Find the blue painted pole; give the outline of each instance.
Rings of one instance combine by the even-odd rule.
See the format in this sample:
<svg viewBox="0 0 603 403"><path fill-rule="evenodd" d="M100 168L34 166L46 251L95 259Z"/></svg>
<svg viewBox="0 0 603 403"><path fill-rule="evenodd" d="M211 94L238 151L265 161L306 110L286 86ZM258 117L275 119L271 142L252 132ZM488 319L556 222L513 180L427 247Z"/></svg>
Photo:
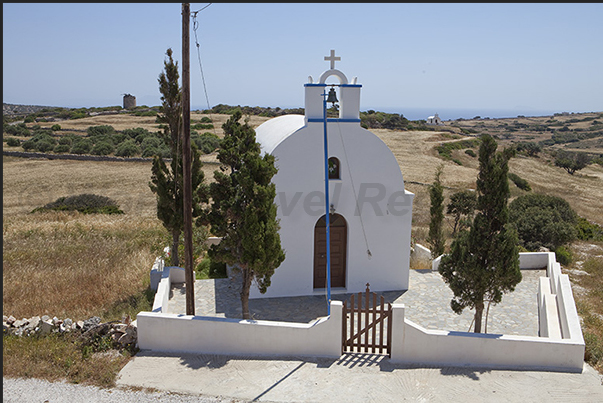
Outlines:
<svg viewBox="0 0 603 403"><path fill-rule="evenodd" d="M328 150L327 133L327 101L326 86L323 95L323 108L324 130L324 150L325 172L325 189L326 223L326 237L327 271L327 310L329 316L330 314L331 291L330 254L330 220L329 213L330 215L329 192Z"/></svg>

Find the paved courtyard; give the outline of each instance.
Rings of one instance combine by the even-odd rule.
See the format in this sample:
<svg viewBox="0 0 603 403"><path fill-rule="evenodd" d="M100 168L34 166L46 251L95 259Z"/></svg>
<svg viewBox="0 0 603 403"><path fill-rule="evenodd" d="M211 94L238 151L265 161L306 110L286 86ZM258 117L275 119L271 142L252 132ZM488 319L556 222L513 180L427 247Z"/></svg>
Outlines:
<svg viewBox="0 0 603 403"><path fill-rule="evenodd" d="M473 311L466 310L459 316L450 309L450 301L453 294L437 272L426 270L410 270L409 290L381 292L387 302L404 303L406 318L428 329L433 329L469 332L473 317ZM538 323L537 300L538 278L546 275L546 270L522 270L523 279L512 293L504 295L501 303L490 308L487 333L538 336ZM307 323L327 314L326 296L307 296L276 298L251 299L249 305L253 319ZM240 282L236 276L227 279L195 280L195 314L199 316L211 316L233 318L241 318ZM168 307L169 313L185 314L185 284L172 285ZM331 294L334 300L349 300L351 294Z"/></svg>

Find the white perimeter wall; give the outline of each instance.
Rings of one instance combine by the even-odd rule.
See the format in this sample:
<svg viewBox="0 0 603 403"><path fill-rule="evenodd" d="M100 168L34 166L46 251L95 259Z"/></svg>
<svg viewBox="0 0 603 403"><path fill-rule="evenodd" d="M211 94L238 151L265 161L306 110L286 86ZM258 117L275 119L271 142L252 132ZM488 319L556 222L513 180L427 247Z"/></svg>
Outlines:
<svg viewBox="0 0 603 403"><path fill-rule="evenodd" d="M403 303L393 305L391 362L434 365L469 366L477 367L581 372L583 368L584 342L568 276L561 273L560 266L555 260L555 253L521 253L520 262L535 268L547 267L547 277L541 277L538 293L539 327L540 337L493 334L484 334L426 329L405 318ZM163 271L153 307L153 312L140 312L137 317L138 335L138 345L140 349L169 352L275 356L311 356L340 357L342 347L342 303L338 301L331 302L331 315L308 324L230 319L224 318L192 316L162 313L166 311L171 282L184 282L184 274L181 268L166 267Z"/></svg>
<svg viewBox="0 0 603 403"><path fill-rule="evenodd" d="M331 315L308 324L264 321L244 320L224 318L192 316L161 313L140 312L137 317L138 343L140 349L169 352L277 356L307 356L340 357L342 348L341 340L342 324L342 301L331 301Z"/></svg>

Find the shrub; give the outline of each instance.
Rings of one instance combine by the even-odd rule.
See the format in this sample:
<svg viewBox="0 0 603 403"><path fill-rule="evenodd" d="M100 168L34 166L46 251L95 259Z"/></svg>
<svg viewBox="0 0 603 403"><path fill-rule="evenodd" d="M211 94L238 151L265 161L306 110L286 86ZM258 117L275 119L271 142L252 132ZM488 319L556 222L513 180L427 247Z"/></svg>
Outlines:
<svg viewBox="0 0 603 403"><path fill-rule="evenodd" d="M60 137L58 141L59 145L68 145L70 146L73 142L73 137L69 136L62 136L64 137Z"/></svg>
<svg viewBox="0 0 603 403"><path fill-rule="evenodd" d="M66 153L70 151L70 146L67 144L59 144L54 147L53 152L58 153Z"/></svg>
<svg viewBox="0 0 603 403"><path fill-rule="evenodd" d="M577 223L577 237L582 240L589 241L603 241L603 228L596 223L592 223L583 217L578 216Z"/></svg>
<svg viewBox="0 0 603 403"><path fill-rule="evenodd" d="M458 165L462 166L463 165L461 161L455 158L453 158L452 161Z"/></svg>
<svg viewBox="0 0 603 403"><path fill-rule="evenodd" d="M114 150L114 148L113 144L107 141L102 141L97 143L96 143L91 150L91 154L96 155L107 155L111 154Z"/></svg>
<svg viewBox="0 0 603 403"><path fill-rule="evenodd" d="M196 136L191 139L195 144L202 154L208 154L216 150L219 146L220 141L219 137L209 132L206 132L201 135Z"/></svg>
<svg viewBox="0 0 603 403"><path fill-rule="evenodd" d="M460 141L444 143L436 147L438 154L442 157L446 159L452 159L452 153L451 155L452 150L459 149L471 148L479 146L479 139L469 139L465 140L460 140Z"/></svg>
<svg viewBox="0 0 603 403"><path fill-rule="evenodd" d="M113 144L113 137L110 135L104 134L100 134L98 135L90 136L86 136L95 144L102 142L106 142L112 144Z"/></svg>
<svg viewBox="0 0 603 403"><path fill-rule="evenodd" d="M24 123L33 123L35 120L33 116L27 116L26 118L25 116Z"/></svg>
<svg viewBox="0 0 603 403"><path fill-rule="evenodd" d="M93 146L93 144L91 140L87 138L80 138L76 140L72 143L71 149L71 153L76 154L89 154Z"/></svg>
<svg viewBox="0 0 603 403"><path fill-rule="evenodd" d="M50 210L65 211L72 211L76 210L85 214L97 213L106 214L125 214L121 209L120 211L118 204L110 198L103 196L91 194L81 194L79 195L59 198L55 201L47 204L43 207L34 209L32 212L46 211Z"/></svg>
<svg viewBox="0 0 603 403"><path fill-rule="evenodd" d="M20 140L13 137L8 137L10 138L7 138L6 142L8 146L12 146L13 147L21 145L21 141Z"/></svg>
<svg viewBox="0 0 603 403"><path fill-rule="evenodd" d="M477 156L475 152L471 149L467 149L466 151L465 149L465 154L469 155L470 156L475 158Z"/></svg>
<svg viewBox="0 0 603 403"><path fill-rule="evenodd" d="M108 125L102 125L98 126L94 126L88 127L87 132L87 134L91 137L101 135L113 135L111 134L115 133L115 129L112 126Z"/></svg>
<svg viewBox="0 0 603 403"><path fill-rule="evenodd" d="M203 123L212 123L212 121L209 117L205 116L201 118L200 122Z"/></svg>
<svg viewBox="0 0 603 403"><path fill-rule="evenodd" d="M527 194L519 197L509 204L509 220L515 224L517 228L520 244L529 250L537 250L540 246L553 250L575 239L577 235L576 227L577 215L565 200L559 197L539 194Z"/></svg>
<svg viewBox="0 0 603 403"><path fill-rule="evenodd" d="M531 188L528 182L524 179L513 173L508 173L508 178L519 188L526 191L531 191Z"/></svg>
<svg viewBox="0 0 603 403"><path fill-rule="evenodd" d="M57 142L49 133L48 135L48 131L43 130L39 130L34 133L34 135L31 140L37 143L38 142L43 142L41 141L47 142L53 145Z"/></svg>
<svg viewBox="0 0 603 403"><path fill-rule="evenodd" d="M227 276L226 264L212 260L207 254L197 266L196 269L199 278L226 278Z"/></svg>
<svg viewBox="0 0 603 403"><path fill-rule="evenodd" d="M227 275L226 264L222 262L213 261L213 259L210 263L209 272L209 277L212 278L227 278Z"/></svg>
<svg viewBox="0 0 603 403"><path fill-rule="evenodd" d="M560 246L555 250L556 260L557 262L563 265L568 265L570 264L572 260L572 256L571 251L567 250L564 246Z"/></svg>
<svg viewBox="0 0 603 403"><path fill-rule="evenodd" d="M158 148L151 146L144 149L141 156L144 157L152 157L159 154Z"/></svg>
<svg viewBox="0 0 603 403"><path fill-rule="evenodd" d="M202 130L212 129L214 128L213 124L206 124L198 123L191 126L191 129Z"/></svg>
<svg viewBox="0 0 603 403"><path fill-rule="evenodd" d="M45 152L50 151L54 149L54 144L50 142L43 140L41 141L35 142L35 149L40 152Z"/></svg>
<svg viewBox="0 0 603 403"><path fill-rule="evenodd" d="M129 140L122 142L117 148L117 149L115 153L116 156L125 157L130 157L135 155L139 153L140 152L139 148L133 140Z"/></svg>
<svg viewBox="0 0 603 403"><path fill-rule="evenodd" d="M24 123L20 123L15 125L10 125L5 123L3 126L3 132L9 134L9 135L25 137L31 136L31 132L30 131Z"/></svg>
<svg viewBox="0 0 603 403"><path fill-rule="evenodd" d="M52 131L59 131L61 130L61 126L58 124L54 124L51 128Z"/></svg>
<svg viewBox="0 0 603 403"><path fill-rule="evenodd" d="M128 136L123 133L114 133L111 137L112 143L117 146L130 137L128 137Z"/></svg>
<svg viewBox="0 0 603 403"><path fill-rule="evenodd" d="M136 139L137 142L141 143L144 138L145 137L151 134L149 131L143 128L137 127L139 128L127 129L123 130L122 133L132 139ZM139 141L138 139L140 135L141 136Z"/></svg>
<svg viewBox="0 0 603 403"><path fill-rule="evenodd" d="M140 147L143 152L148 148L152 148L156 149L160 147L162 145L163 141L159 137L153 136L146 136L142 141Z"/></svg>
<svg viewBox="0 0 603 403"><path fill-rule="evenodd" d="M31 150L35 148L35 142L30 139L30 140L25 141L21 144L22 148L26 151Z"/></svg>
<svg viewBox="0 0 603 403"><path fill-rule="evenodd" d="M206 274L208 278L209 276L209 269L211 261L210 257L207 254L200 262L196 267L196 271L202 276L199 277L205 277Z"/></svg>

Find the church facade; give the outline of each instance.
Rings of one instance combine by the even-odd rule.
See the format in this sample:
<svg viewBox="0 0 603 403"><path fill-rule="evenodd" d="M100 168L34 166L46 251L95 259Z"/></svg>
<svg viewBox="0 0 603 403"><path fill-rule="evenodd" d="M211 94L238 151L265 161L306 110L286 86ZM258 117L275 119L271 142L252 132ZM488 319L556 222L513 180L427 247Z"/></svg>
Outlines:
<svg viewBox="0 0 603 403"><path fill-rule="evenodd" d="M372 291L408 290L413 194L405 189L403 178L396 158L383 141L360 125L359 111L361 86L355 78L350 83L343 72L334 68L334 62L339 59L331 50L331 56L324 59L331 61L331 68L322 74L316 84L310 76L305 86L305 115L285 115L265 122L256 129L256 138L264 152L274 155L278 172L273 178L276 188L277 217L280 221L281 244L286 254L285 260L275 271L266 294L262 294L252 285L250 298L314 295L324 295L326 286L326 230L324 130L323 105L324 94L331 88L336 90L339 101L339 118L327 118L328 164L331 266L331 293L347 293L364 291L368 282ZM327 80L332 77L337 81L333 84L327 84Z"/></svg>

